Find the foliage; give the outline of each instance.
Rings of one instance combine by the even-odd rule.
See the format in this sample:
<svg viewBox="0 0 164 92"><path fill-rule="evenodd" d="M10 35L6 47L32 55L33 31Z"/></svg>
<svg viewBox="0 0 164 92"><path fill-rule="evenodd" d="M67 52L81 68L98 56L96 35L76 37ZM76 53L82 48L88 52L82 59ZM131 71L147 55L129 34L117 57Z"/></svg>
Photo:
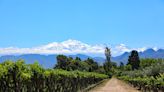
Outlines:
<svg viewBox="0 0 164 92"><path fill-rule="evenodd" d="M124 63L122 62L120 62L120 64L119 68L122 69L124 68Z"/></svg>
<svg viewBox="0 0 164 92"><path fill-rule="evenodd" d="M96 62L92 59L88 58L85 62L89 65L89 72L93 72L93 71L98 69L98 63Z"/></svg>
<svg viewBox="0 0 164 92"><path fill-rule="evenodd" d="M126 71L131 71L132 70L132 66L130 64L123 67L125 68L122 68Z"/></svg>
<svg viewBox="0 0 164 92"><path fill-rule="evenodd" d="M66 56L62 55L58 55L57 58L57 63L56 68L65 69L66 69L68 58Z"/></svg>
<svg viewBox="0 0 164 92"><path fill-rule="evenodd" d="M154 92L158 92L160 90L164 90L164 60L160 59L141 59L140 68L137 70L126 70L128 69L121 70L115 74L119 77L118 78L126 81L133 85L135 87L137 87L145 92L152 90ZM128 67L129 66L125 66L124 68Z"/></svg>
<svg viewBox="0 0 164 92"><path fill-rule="evenodd" d="M140 68L139 67L140 61L138 53L136 50L134 50L130 53L132 54L130 55L128 60L128 64L132 66L132 70Z"/></svg>
<svg viewBox="0 0 164 92"><path fill-rule="evenodd" d="M111 61L111 52L109 48L107 47L106 46L105 51L106 60L109 62Z"/></svg>
<svg viewBox="0 0 164 92"><path fill-rule="evenodd" d="M158 90L164 90L164 74L159 74L158 76L154 77L153 76L149 77L148 76L142 77L138 76L140 77L136 77L122 76L118 78L125 81L126 81L133 85L134 87L138 87L139 89L144 91L145 92L152 90L154 92L158 92Z"/></svg>
<svg viewBox="0 0 164 92"><path fill-rule="evenodd" d="M23 60L18 60L17 62L7 61L3 63L0 64L0 71L1 69L0 76L0 92L77 92L77 91L85 88L90 85L98 82L108 77L107 75L90 72L71 71L67 71L58 69L45 69L40 66L37 62L33 64L25 64Z"/></svg>
<svg viewBox="0 0 164 92"><path fill-rule="evenodd" d="M118 65L114 62L111 62L111 52L109 48L107 46L105 50L106 61L103 65L105 72L109 77L113 77L112 76L114 72L114 68L118 67L116 66Z"/></svg>
<svg viewBox="0 0 164 92"><path fill-rule="evenodd" d="M80 61L82 60L78 57L77 56L74 60L72 57L68 57L63 55L58 55L57 58L57 63L55 67L53 68L56 69L61 69L70 71L75 70L85 71L92 72L96 72L100 71L99 68L100 67L102 66L97 65L99 64L92 59L90 58L86 59L88 60ZM101 67L101 73L105 71L104 70L103 71Z"/></svg>
<svg viewBox="0 0 164 92"><path fill-rule="evenodd" d="M145 68L149 66L152 66L154 64L159 63L164 61L161 59L155 59L151 58L147 58L145 59L141 59L140 66L140 68Z"/></svg>

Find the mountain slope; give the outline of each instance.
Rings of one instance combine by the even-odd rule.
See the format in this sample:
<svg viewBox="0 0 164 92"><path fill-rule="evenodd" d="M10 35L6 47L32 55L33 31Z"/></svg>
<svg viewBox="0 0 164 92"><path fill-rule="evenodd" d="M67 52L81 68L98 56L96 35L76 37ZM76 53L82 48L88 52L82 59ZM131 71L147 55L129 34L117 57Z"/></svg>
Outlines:
<svg viewBox="0 0 164 92"><path fill-rule="evenodd" d="M24 54L26 55L21 55L17 56L11 55L1 56L0 58L0 62L6 61L7 60L11 60L15 61L19 59L21 59L26 60L24 61L28 64L35 63L33 62L38 61L43 67L48 68L52 68L56 63L57 62L56 57L57 55L55 54L51 55L47 55L31 54ZM152 49L148 49L143 52L139 52L140 59L141 58L164 58L164 49L160 49L156 51ZM76 54L78 55L68 55L66 56L72 57L74 58L79 57L83 60L86 60L88 58L92 58L100 64L102 65L105 61L105 58L101 57L93 57L81 54ZM130 55L130 52L125 52L125 53L121 55L116 57L113 57L110 59L118 64L120 64L120 62L123 62L125 64L127 63L129 55Z"/></svg>
<svg viewBox="0 0 164 92"><path fill-rule="evenodd" d="M3 62L7 60L17 61L17 60L21 59L26 60L24 61L28 64L31 64L37 61L39 62L39 65L40 63L43 67L48 68L53 68L54 66L57 62L56 58L57 56L56 54L52 55L47 55L33 54L26 54L17 56L11 55L1 56L0 58L0 62ZM92 57L86 55L80 54L76 54L78 55L69 55L67 56L75 58L78 57L82 59L82 60L86 60L88 58L92 58ZM93 58L93 59L99 63L99 64L103 64L102 63L100 63L105 61L105 59L101 57L97 57Z"/></svg>
<svg viewBox="0 0 164 92"><path fill-rule="evenodd" d="M164 49L160 49L156 51L155 50L150 48L151 49L148 49L142 52L139 52L140 59L141 58L156 58L154 59L160 58L164 58ZM112 58L112 60L117 62L119 64L121 62L123 62L125 65L128 61L128 58L130 54L130 52L125 52L125 53L119 56L115 57Z"/></svg>
<svg viewBox="0 0 164 92"><path fill-rule="evenodd" d="M36 61L40 62L38 63L40 64L44 67L48 68L52 68L56 63L56 55L46 55L32 54L27 54L23 55L17 56L12 55L2 56L0 58L0 62L2 62L8 60L16 61L20 59L26 60L24 61L28 64L31 64L35 62Z"/></svg>

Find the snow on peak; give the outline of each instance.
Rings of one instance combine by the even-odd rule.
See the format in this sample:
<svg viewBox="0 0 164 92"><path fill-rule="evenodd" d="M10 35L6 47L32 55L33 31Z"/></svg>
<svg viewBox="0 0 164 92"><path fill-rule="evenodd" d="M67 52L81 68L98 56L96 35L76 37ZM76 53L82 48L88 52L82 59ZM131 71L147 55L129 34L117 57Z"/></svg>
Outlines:
<svg viewBox="0 0 164 92"><path fill-rule="evenodd" d="M77 40L70 39L62 42L54 42L44 45L36 47L30 48L22 48L14 47L0 48L0 53L1 55L18 54L89 54L87 55L91 54L104 55L104 53L105 45L101 44L97 45L92 45L85 43L82 42ZM130 48L124 44L121 44L112 46L111 47L112 56L116 56L121 54L125 52L130 52L131 50L135 50L140 51L138 52L144 51L148 48L145 47L141 48ZM157 48L153 48L156 49L157 51Z"/></svg>

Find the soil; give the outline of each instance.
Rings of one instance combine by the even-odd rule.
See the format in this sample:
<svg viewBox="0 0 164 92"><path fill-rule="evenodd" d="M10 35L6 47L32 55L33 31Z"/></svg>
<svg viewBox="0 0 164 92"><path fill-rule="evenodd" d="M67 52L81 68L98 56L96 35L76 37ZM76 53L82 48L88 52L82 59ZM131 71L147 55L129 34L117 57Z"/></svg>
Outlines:
<svg viewBox="0 0 164 92"><path fill-rule="evenodd" d="M89 91L90 92L140 92L140 91L132 87L128 84L122 81L117 79L118 78L113 78L109 80L108 80L105 82L101 84Z"/></svg>

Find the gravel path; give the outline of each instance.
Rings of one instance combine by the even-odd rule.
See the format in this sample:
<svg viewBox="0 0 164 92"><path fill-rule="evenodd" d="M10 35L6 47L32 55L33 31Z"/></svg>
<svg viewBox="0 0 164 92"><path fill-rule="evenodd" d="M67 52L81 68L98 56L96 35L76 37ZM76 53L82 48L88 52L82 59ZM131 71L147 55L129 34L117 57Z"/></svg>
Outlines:
<svg viewBox="0 0 164 92"><path fill-rule="evenodd" d="M90 91L88 92L141 92L135 89L129 85L125 83L124 82L119 80L115 78L113 78L109 80L98 86Z"/></svg>

